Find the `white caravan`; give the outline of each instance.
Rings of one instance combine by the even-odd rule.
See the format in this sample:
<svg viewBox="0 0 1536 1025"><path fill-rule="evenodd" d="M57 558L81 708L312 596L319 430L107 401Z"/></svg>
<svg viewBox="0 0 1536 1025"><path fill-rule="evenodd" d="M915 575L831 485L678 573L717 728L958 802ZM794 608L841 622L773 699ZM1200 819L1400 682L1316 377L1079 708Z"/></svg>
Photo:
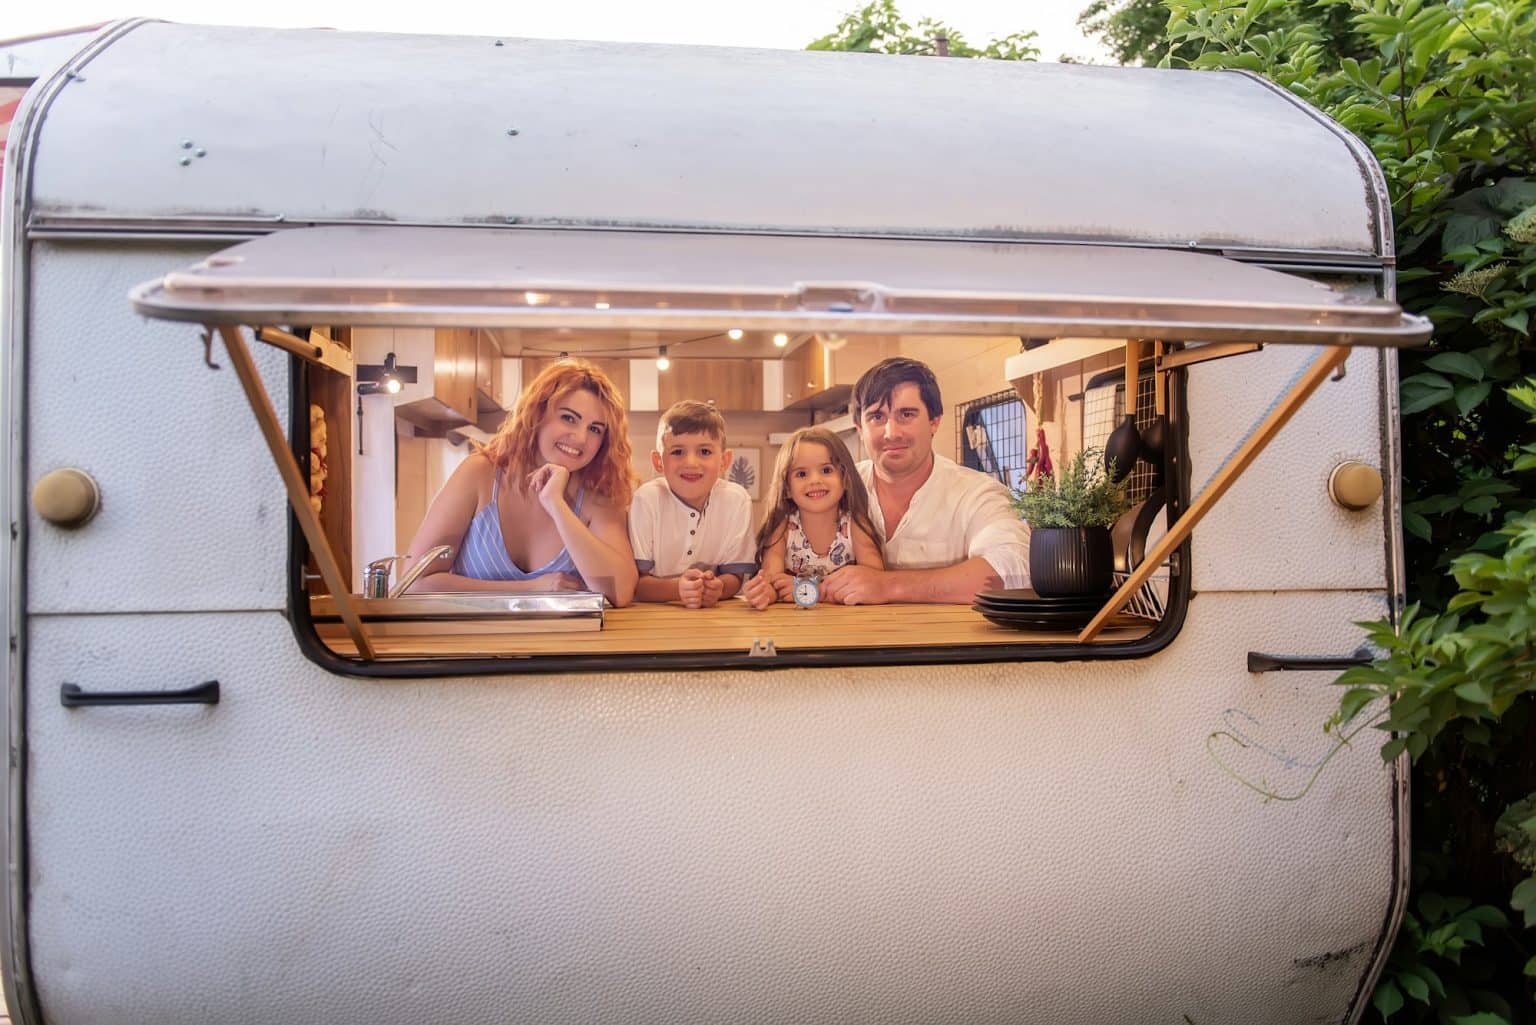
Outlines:
<svg viewBox="0 0 1536 1025"><path fill-rule="evenodd" d="M1393 939L1407 883L1406 767L1381 764L1371 735L1342 750L1322 729L1367 619L1396 614L1401 587L1395 350L1429 333L1394 304L1391 217L1379 168L1357 140L1292 97L1249 75L818 53L196 27L137 21L112 25L27 98L9 140L4 197L9 782L3 956L10 1013L18 1023L816 1022L1271 1023L1356 1021ZM660 407L689 394L725 409L744 482L759 481L787 429L820 421L858 442L843 411L852 379L881 355L913 354L936 368L947 404L938 449L1012 482L1042 438L1059 465L1128 416L1167 435L1138 465L1138 510L1119 533L1119 589L1089 623L1000 625L965 607L544 609L363 596L367 564L397 553L450 465L501 418L526 376L562 353L592 356L619 381L642 458Z"/></svg>

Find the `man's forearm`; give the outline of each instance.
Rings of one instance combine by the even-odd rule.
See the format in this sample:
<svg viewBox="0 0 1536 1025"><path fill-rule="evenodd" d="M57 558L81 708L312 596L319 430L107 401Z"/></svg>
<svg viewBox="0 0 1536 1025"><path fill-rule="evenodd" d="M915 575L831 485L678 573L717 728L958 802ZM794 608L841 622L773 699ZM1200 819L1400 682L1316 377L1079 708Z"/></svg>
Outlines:
<svg viewBox="0 0 1536 1025"><path fill-rule="evenodd" d="M917 603L969 604L978 591L1001 588L1002 580L990 562L981 557L974 557L953 566L923 570L886 570L886 600L890 602Z"/></svg>

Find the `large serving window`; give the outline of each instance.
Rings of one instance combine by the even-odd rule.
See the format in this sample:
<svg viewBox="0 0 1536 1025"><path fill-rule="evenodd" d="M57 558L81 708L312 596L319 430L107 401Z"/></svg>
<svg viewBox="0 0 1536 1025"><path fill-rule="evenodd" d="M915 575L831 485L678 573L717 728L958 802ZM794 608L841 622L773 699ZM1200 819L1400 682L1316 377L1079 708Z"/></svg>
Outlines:
<svg viewBox="0 0 1536 1025"><path fill-rule="evenodd" d="M355 672L408 673L519 668L842 664L1135 656L1157 650L1177 631L1189 585L1172 558L1201 517L1353 346L1412 344L1427 338L1428 326L1377 295L1369 278L1304 278L1205 254L1125 247L625 232L370 227L294 229L242 244L134 290L133 305L148 316L199 323L223 341L281 470L299 524L294 551L314 572L294 571L294 621L310 653ZM851 381L880 358L899 353L934 365L949 408L1012 386L1059 461L1093 440L1087 407L1149 391L1166 400L1167 440L1145 463L1137 494L1157 504L1134 510L1117 536L1117 591L1088 623L1011 630L963 604L751 609L739 600L701 611L645 603L615 610L586 598L535 600L526 595L364 597L362 564L400 552L449 464L494 429L521 385L552 359L582 356L603 368L626 398L637 458L649 456L659 412L679 397L711 401L724 412L743 484L768 474L775 444L798 425L824 423L858 455L859 434L846 409ZM1305 374L1277 385L1275 408L1196 496L1178 471L1187 431L1179 389L1187 367L1272 344L1303 344L1318 349ZM249 336L291 352L301 373L287 439L245 349ZM380 404L357 389L409 365L415 377L398 401ZM367 460L369 440L389 446L391 494L381 495ZM395 509L394 532L365 539L366 509ZM966 424L944 423L935 451L960 451ZM1122 366L1129 386L1117 399L1102 392ZM321 462L334 480L317 496L314 474Z"/></svg>

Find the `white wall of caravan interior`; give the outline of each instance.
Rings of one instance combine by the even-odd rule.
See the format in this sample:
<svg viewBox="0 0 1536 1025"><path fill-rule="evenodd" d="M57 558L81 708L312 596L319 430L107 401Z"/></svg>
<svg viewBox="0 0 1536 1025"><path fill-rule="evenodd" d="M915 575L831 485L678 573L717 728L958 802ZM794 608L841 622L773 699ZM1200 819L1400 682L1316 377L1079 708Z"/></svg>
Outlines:
<svg viewBox="0 0 1536 1025"><path fill-rule="evenodd" d="M1327 500L1326 472L1346 457L1390 466L1393 355L1358 349L1196 532L1186 624L1170 646L1143 660L370 680L336 676L305 658L286 619L289 523L281 488L232 373L207 369L195 329L133 316L127 289L274 223L368 219L454 224L495 211L696 231L799 230L1008 240L1016 234L1307 253L1381 269L1386 238L1355 158L1332 130L1248 78L1116 69L1024 67L857 56L125 25L113 29L32 102L6 182L6 400L18 416L5 457L15 538L5 557L15 646L5 674L13 751L8 802L7 991L17 1021L147 1023L663 1020L1052 1022L1354 1020L1390 939L1405 880L1404 775L1363 742L1339 752L1303 801L1264 801L1237 778L1294 793L1333 748L1318 726L1336 704L1329 673L1247 674L1246 651L1348 653L1389 603L1394 506L1348 514ZM1189 476L1206 480L1310 351L1281 345L1188 375ZM84 530L63 532L32 515L26 499L40 474L73 464L101 483L102 511ZM158 690L218 678L221 705L69 710L59 706L59 684ZM286 422L290 364L265 349L259 366ZM525 163L484 152L534 141ZM201 163L179 164L182 138L208 150ZM768 165L787 186L760 187Z"/></svg>

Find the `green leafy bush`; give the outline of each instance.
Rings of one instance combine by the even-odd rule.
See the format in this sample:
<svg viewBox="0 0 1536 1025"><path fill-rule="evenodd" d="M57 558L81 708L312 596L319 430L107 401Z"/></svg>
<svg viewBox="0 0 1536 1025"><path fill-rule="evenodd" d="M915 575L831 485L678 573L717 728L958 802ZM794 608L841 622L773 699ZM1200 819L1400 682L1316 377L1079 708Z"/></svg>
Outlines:
<svg viewBox="0 0 1536 1025"><path fill-rule="evenodd" d="M970 45L957 30L938 20L924 17L914 26L901 15L894 0L871 0L862 7L845 15L834 31L811 42L806 48L810 50L829 50L927 56L940 55L940 39L943 39L943 56L1028 61L1038 60L1041 51L1033 44L1037 34L1032 31L1018 32L991 41L979 49Z"/></svg>
<svg viewBox="0 0 1536 1025"><path fill-rule="evenodd" d="M1012 503L1019 516L1033 528L1107 527L1113 525L1126 508L1126 490L1123 484L1114 482L1107 471L1101 449L1091 448L1079 451L1061 476L1042 474L1026 489L1013 491Z"/></svg>

